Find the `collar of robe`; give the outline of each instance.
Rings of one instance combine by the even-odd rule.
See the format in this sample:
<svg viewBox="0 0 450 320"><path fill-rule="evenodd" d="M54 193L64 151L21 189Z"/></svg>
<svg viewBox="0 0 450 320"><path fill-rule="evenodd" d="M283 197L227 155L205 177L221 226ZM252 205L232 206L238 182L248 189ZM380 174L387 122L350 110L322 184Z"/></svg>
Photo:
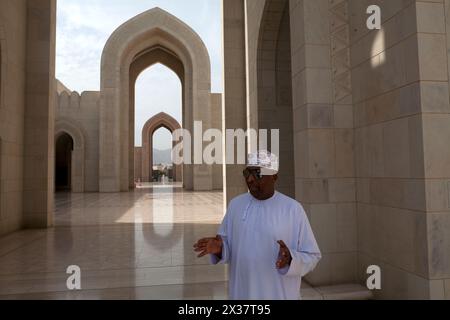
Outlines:
<svg viewBox="0 0 450 320"><path fill-rule="evenodd" d="M249 213L250 207L254 204L262 204L272 200L277 196L278 192L276 191L275 191L272 197L265 200L259 200L255 198L250 194L250 200L246 207L242 220L245 221L246 221L247 218Z"/></svg>

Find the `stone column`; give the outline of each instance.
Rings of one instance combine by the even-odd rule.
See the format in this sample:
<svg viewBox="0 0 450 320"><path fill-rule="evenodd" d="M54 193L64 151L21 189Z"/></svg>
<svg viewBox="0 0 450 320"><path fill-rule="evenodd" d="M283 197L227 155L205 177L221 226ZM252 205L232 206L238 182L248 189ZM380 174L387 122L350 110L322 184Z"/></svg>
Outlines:
<svg viewBox="0 0 450 320"><path fill-rule="evenodd" d="M173 164L173 182L182 182L183 178L183 165L177 165ZM178 143L173 142L172 145L172 150L174 150L174 149L177 144ZM173 134L173 130L171 133Z"/></svg>
<svg viewBox="0 0 450 320"><path fill-rule="evenodd" d="M245 34L245 17L244 0L222 0L223 28L223 49L224 81L223 110L224 122L223 126L224 140L225 143L225 130L230 129L247 129L246 94L246 57ZM226 206L236 196L247 191L244 180L242 176L243 165L228 165L224 164L224 197ZM225 157L226 150L225 145L223 148ZM237 152L234 153L236 158Z"/></svg>
<svg viewBox="0 0 450 320"><path fill-rule="evenodd" d="M142 167L142 147L135 147L134 152L135 152L134 163L135 170L134 175L134 181L136 182L141 181L139 182L143 182L144 178L143 180L141 165Z"/></svg>
<svg viewBox="0 0 450 320"><path fill-rule="evenodd" d="M128 159L129 165L128 171L129 173L129 186L130 190L135 189L135 158L134 160L135 154L135 136L134 138L135 132L135 81L130 82L129 89L130 95L129 99L130 103L129 118L129 160Z"/></svg>
<svg viewBox="0 0 450 320"><path fill-rule="evenodd" d="M306 277L309 282L317 286L357 282L357 228L353 130L351 72L349 68L350 50L349 36L350 28L347 2L322 0L310 1L298 1L290 0L293 95L294 133L296 185L296 199L300 201L305 208L323 256L315 271ZM359 13L365 15L365 10Z"/></svg>
<svg viewBox="0 0 450 320"><path fill-rule="evenodd" d="M420 298L424 296L430 299L450 299L450 239L449 235L450 225L450 114L449 91L450 67L446 69L445 65L450 66L450 0L432 2L416 1L418 55L420 80L421 116L411 120L417 126L410 126L410 132L417 140L411 141L419 146L423 140L423 148L418 148L420 153L424 153L423 163L424 173L424 181L417 185L416 190L425 191L425 203L421 202L421 210L426 209L426 218L419 218L420 226L427 230L410 230L414 234L418 232L426 235L427 245L420 242L424 238L419 235L414 235L414 240L420 244L416 249L420 258L427 256L425 263L421 263L419 277L425 275L428 281L426 285L426 295L419 295L415 292L409 296ZM411 162L416 161L417 155L411 154ZM411 197L409 201L414 202L417 198Z"/></svg>
<svg viewBox="0 0 450 320"><path fill-rule="evenodd" d="M38 228L50 227L53 223L54 166L54 117L55 101L54 96L56 91L55 82L55 49L56 27L56 0L43 0L39 1L27 0L27 20L26 91L24 151L24 221L25 227Z"/></svg>

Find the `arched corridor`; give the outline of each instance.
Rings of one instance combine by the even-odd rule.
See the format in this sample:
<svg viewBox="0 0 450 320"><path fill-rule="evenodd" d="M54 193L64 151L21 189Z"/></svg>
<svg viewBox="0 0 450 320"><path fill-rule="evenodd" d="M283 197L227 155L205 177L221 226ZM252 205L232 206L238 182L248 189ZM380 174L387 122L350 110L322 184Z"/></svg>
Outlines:
<svg viewBox="0 0 450 320"><path fill-rule="evenodd" d="M172 135L175 130L181 129L180 125L174 118L163 112L162 112L149 119L144 126L142 132L142 148L136 148L135 153L135 161L140 164L135 170L135 179L144 182L153 182L153 169L154 161L153 154L154 150L153 143L153 137L156 131L161 128L166 128ZM174 167L174 182L182 182L183 178L182 174L183 170L183 165L178 165ZM169 146L171 150L175 143ZM140 176L138 173L140 168Z"/></svg>
<svg viewBox="0 0 450 320"><path fill-rule="evenodd" d="M161 61L143 71L137 79L135 87L135 139L134 168L134 180L139 188L143 183L159 181L164 178L171 182L183 182L183 165L173 167L172 149L175 145L172 138L175 130L180 130L183 117L183 87L182 76L183 72L179 70L160 54L154 53L161 57L156 61Z"/></svg>
<svg viewBox="0 0 450 320"><path fill-rule="evenodd" d="M219 129L221 118L221 94L211 94L211 71L209 54L201 38L187 25L167 12L155 7L131 19L119 27L111 36L104 47L101 68L101 91L75 92L56 80L55 117L51 123L52 146L49 150L49 162L55 174L49 177L57 193L39 194L28 204L43 207L48 203L49 230L23 230L0 239L0 298L8 299L16 297L85 298L198 298L202 297L227 298L226 285L227 275L225 267L211 267L207 259L197 259L191 247L200 236L215 233L224 213L221 167L217 166L215 174L218 178L213 184L212 166L194 165L177 166L174 171L175 183L151 184L152 168L153 134L160 128L165 128L172 132L183 127L192 130L194 120L202 120L206 129L211 127L213 113ZM182 122L164 113L157 114L144 125L142 136L142 158L138 162L134 152L136 82L141 73L156 64L161 64L172 70L180 81ZM82 272L82 292L67 292L66 271L68 266L79 266ZM141 180L148 183L142 188L133 189L136 171L141 171ZM37 214L28 220L40 222ZM186 189L207 190L203 192L186 191ZM37 173L26 171L32 179ZM118 75L117 69L126 70ZM210 191L214 187L221 191Z"/></svg>
<svg viewBox="0 0 450 320"><path fill-rule="evenodd" d="M100 151L99 155L100 165L99 180L100 192L110 192L127 191L134 186L134 170L133 165L134 141L134 92L136 79L143 70L156 63L163 63L177 73L182 83L183 97L183 128L193 130L194 121L203 121L206 128L211 127L211 77L209 53L200 37L185 23L160 8L153 8L131 19L119 27L109 38L102 53L102 67L100 109L100 119L106 122L100 124ZM188 190L213 190L213 168L205 165L185 165L183 181ZM121 74L115 70L127 70Z"/></svg>
<svg viewBox="0 0 450 320"><path fill-rule="evenodd" d="M280 155L277 190L293 198L284 200L304 209L322 255L315 269L302 278L316 289L303 285L302 298L450 299L450 87L450 1L376 1L376 6L360 0L204 0L196 2L155 0L153 10L146 1L100 1L94 5L74 0L7 1L0 1L0 299L34 298L151 299L203 299L226 298L227 267L209 265L207 258L197 259L192 247L194 240L215 235L226 208L234 198L247 193L245 153L257 150L255 128L279 131L279 148L267 147ZM145 105L153 114L137 115L137 79L145 70L159 64L170 69L176 79L180 116L150 100ZM172 132L178 128L185 129L183 156L192 160L175 171L175 182L153 183L154 133L160 128ZM80 266L82 273L82 291L70 291L66 284L68 266ZM382 289L369 292L366 272L374 266L382 271ZM223 134L212 145L222 145L213 152L222 162L205 164L212 136L210 129ZM298 241L292 241L291 255L305 253ZM213 240L214 254L220 252L220 241ZM305 230L289 223L294 235ZM154 88L168 86L168 81L160 81ZM56 12L71 1L60 17ZM135 140L142 133L142 148ZM370 7L379 9L370 17ZM379 22L370 27L370 19ZM238 212L248 213L250 206Z"/></svg>

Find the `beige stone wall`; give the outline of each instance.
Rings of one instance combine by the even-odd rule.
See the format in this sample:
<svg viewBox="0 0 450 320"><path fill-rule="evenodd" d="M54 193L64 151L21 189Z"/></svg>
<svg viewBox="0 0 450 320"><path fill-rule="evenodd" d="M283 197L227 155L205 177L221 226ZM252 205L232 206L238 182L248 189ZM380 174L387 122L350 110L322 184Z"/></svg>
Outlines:
<svg viewBox="0 0 450 320"><path fill-rule="evenodd" d="M415 10L413 1L392 1L392 6L382 6L384 23L382 31L368 32L362 17L352 19L352 30L358 30L351 33L352 74L353 80L357 185L359 270L362 283L367 277L365 270L368 265L375 264L382 268L384 289L377 294L381 297L426 295L426 281L417 275L426 263L426 251L417 246L425 229L424 215L419 212L424 194L419 190L423 186L421 180L415 180L423 174L423 161L419 150L423 147L419 131L420 116L415 116L420 110L420 99L417 72L417 39L414 35L415 31ZM351 1L350 11L363 10L366 1ZM416 289L406 290L408 283L415 283Z"/></svg>
<svg viewBox="0 0 450 320"><path fill-rule="evenodd" d="M296 160L296 198L304 204L324 256L318 267L307 279L314 285L359 281L364 284L367 278L366 267L372 264L381 266L383 274L383 290L376 292L377 298L443 298L448 284L449 261L448 222L448 165L450 157L446 144L449 125L448 116L449 106L445 24L445 20L444 1L318 1L291 1L292 63ZM367 31L365 9L372 4L381 5L383 20L383 31Z"/></svg>
<svg viewBox="0 0 450 320"><path fill-rule="evenodd" d="M0 127L0 236L23 227L23 151L24 137L23 139L25 104L25 82L26 58L25 54L26 40L26 1L16 1L12 2L5 0L1 0L0 6Z"/></svg>
<svg viewBox="0 0 450 320"><path fill-rule="evenodd" d="M247 35L246 67L247 77L247 124L252 127L285 128L291 124L292 131L287 130L293 141L281 137L284 160L281 166L293 166L291 175L296 180L279 187L282 192L292 195L303 204L309 216L324 257L314 273L308 276L308 280L315 285L355 282L357 278L357 244L356 191L353 144L353 116L351 95L342 93L333 76L333 71L343 66L334 66L331 52L333 27L332 22L334 2L324 1L289 1L289 20L282 8L287 4L282 0L270 1L247 1L246 31ZM290 47L290 55L284 55L284 47ZM289 156L289 147L294 144L294 151ZM350 70L344 70L348 76ZM290 28L285 24L290 21Z"/></svg>
<svg viewBox="0 0 450 320"><path fill-rule="evenodd" d="M428 207L429 213L429 222L430 228L433 234L429 236L430 248L436 248L436 251L431 251L437 255L430 258L436 268L433 268L433 276L438 276L442 279L445 291L445 299L450 299L450 239L445 234L449 232L450 228L450 185L449 180L450 174L448 165L450 162L450 156L447 149L442 160L439 154L434 154L434 161L439 161L439 167L444 166L444 171L439 174L437 179L433 179L431 173L426 183L426 190L427 204L433 204ZM424 13L428 11L428 15L423 15L432 17L437 16L437 19L432 19L435 27L440 26L429 33L435 33L429 36L439 41L446 42L447 48L447 63L448 69L447 78L450 79L450 0L444 0L444 8L445 30L442 26L442 19L440 3L432 4L421 4L421 8L420 12ZM443 88L445 81L439 86L435 86L435 91L437 91L438 99L436 104L442 108L433 109L442 113L442 117L438 119L434 117L435 123L434 127L443 129L443 133L438 133L439 137L437 141L431 133L428 137L426 141L432 141L436 144L439 141L448 141L450 119L449 115L450 109L447 98L447 90ZM438 255L442 255L441 264L436 263ZM437 249L436 243L442 242L442 246ZM443 146L435 145L435 150L439 150ZM443 37L444 30L446 34L445 41ZM424 19L420 21L430 21L430 19ZM438 281L437 283L441 288L442 286ZM442 54L443 49L439 48Z"/></svg>
<svg viewBox="0 0 450 320"><path fill-rule="evenodd" d="M358 262L361 282L365 282L367 265L378 264L382 268L384 288L376 294L378 298L444 298L445 279L450 276L450 243L448 239L448 184L450 156L446 141L450 138L449 100L444 6L442 1L389 1L381 4L383 15L383 31L369 32L362 17L352 15L351 49L355 120L358 217ZM369 1L350 1L351 12L362 11Z"/></svg>
<svg viewBox="0 0 450 320"><path fill-rule="evenodd" d="M28 1L13 1L1 0L0 5L0 58L1 62L0 77L0 182L0 235L25 227L46 227L52 225L53 197L53 148L50 142L54 121L54 100L55 84L54 75L55 55L56 1L46 0L38 2Z"/></svg>
<svg viewBox="0 0 450 320"><path fill-rule="evenodd" d="M56 123L63 120L68 122L73 126L75 126L83 137L84 143L84 192L98 192L99 190L99 127L99 92L84 92L80 95L76 92L71 92L70 95L64 90L58 97L58 106L56 112ZM74 162L73 166L78 166ZM66 133L72 134L70 131Z"/></svg>

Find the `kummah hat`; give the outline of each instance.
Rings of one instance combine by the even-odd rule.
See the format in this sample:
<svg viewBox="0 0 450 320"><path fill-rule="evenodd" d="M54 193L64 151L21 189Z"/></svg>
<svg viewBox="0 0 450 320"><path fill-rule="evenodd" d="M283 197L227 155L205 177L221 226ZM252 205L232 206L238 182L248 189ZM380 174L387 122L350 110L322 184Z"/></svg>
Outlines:
<svg viewBox="0 0 450 320"><path fill-rule="evenodd" d="M247 167L253 167L260 168L262 176L267 176L276 175L279 170L279 161L277 155L273 154L266 150L261 150L256 152L250 153L248 156Z"/></svg>

